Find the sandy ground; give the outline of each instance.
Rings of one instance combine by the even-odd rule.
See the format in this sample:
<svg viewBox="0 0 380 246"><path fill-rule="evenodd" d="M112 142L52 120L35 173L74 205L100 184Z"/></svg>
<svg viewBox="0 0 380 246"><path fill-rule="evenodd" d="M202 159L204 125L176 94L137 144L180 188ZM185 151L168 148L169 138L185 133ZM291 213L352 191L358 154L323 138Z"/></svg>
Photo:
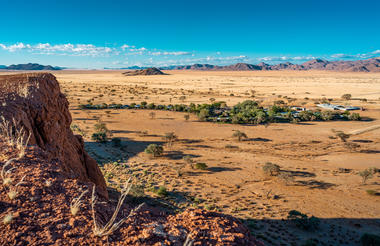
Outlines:
<svg viewBox="0 0 380 246"><path fill-rule="evenodd" d="M221 72L165 71L172 75L125 77L118 71L59 71L54 73L60 82L63 91L69 97L73 121L85 134L87 150L101 165L109 186L115 188L130 175L134 176L138 184L145 188L146 194L152 196L151 187L165 186L170 194L163 202L178 209L188 206L196 206L231 214L253 224L252 229L254 234L270 245L296 245L310 238L318 238L321 245L357 245L361 233L380 231L380 173L376 174L363 185L358 172L369 167L380 168L380 129L351 137L348 142L357 146L350 148L338 139L334 139L331 128L347 132L380 124L380 73L298 72L286 71L264 72ZM257 100L269 105L275 100L282 100L291 105L301 105L312 107L323 99L333 99L332 103L360 106L367 110L358 112L371 120L355 122L307 122L298 124L278 123L267 126L249 126L200 122L193 114L187 122L184 118L185 113L162 111L154 111L155 115L151 120L150 110L78 110L77 105L81 103L128 103L145 101L161 104L180 103L209 103L211 98L226 101L229 106L248 99ZM322 219L321 230L314 233L302 231L282 222L292 208ZM99 117L112 132L114 136L122 139L122 148L114 147L111 143L103 144L95 143L89 138L94 131L94 125ZM280 165L282 171L291 175L294 180L289 183L275 177L268 177L263 174L262 167L267 161ZM165 153L162 157L152 159L143 152L150 143L164 144ZM191 169L182 159L187 155L192 156L195 162L207 163L208 168L204 171ZM161 137L168 132L173 132L179 137L170 148ZM239 142L231 137L234 130L241 130L249 136L247 140ZM343 101L339 98L346 93L352 94L353 100ZM374 190L379 195L368 195L366 190Z"/></svg>

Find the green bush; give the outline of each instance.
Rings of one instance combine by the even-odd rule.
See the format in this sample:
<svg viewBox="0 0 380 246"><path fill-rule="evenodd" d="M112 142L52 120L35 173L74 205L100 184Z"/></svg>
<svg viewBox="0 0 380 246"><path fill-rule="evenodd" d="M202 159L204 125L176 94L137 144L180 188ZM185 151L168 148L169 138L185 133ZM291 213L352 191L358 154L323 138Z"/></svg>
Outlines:
<svg viewBox="0 0 380 246"><path fill-rule="evenodd" d="M202 163L196 163L195 166L196 169L202 170L206 170L208 166L206 165L208 164Z"/></svg>
<svg viewBox="0 0 380 246"><path fill-rule="evenodd" d="M166 187L162 186L159 187L159 188L155 190L155 193L158 195L163 197L168 195L168 193Z"/></svg>
<svg viewBox="0 0 380 246"><path fill-rule="evenodd" d="M360 121L361 119L361 117L359 113L353 113L349 115L348 118L349 120L356 121Z"/></svg>
<svg viewBox="0 0 380 246"><path fill-rule="evenodd" d="M276 164L270 163L272 162L269 162L265 163L265 164L262 169L263 169L264 174L268 175L269 176L276 176L280 174L280 166Z"/></svg>
<svg viewBox="0 0 380 246"><path fill-rule="evenodd" d="M112 138L112 140L111 141L114 147L121 147L121 139L119 138Z"/></svg>
<svg viewBox="0 0 380 246"><path fill-rule="evenodd" d="M379 246L380 244L380 236L372 234L366 233L361 236L360 240L363 246Z"/></svg>
<svg viewBox="0 0 380 246"><path fill-rule="evenodd" d="M147 148L143 151L146 153L153 156L154 157L158 157L158 156L162 155L163 151L163 147L159 145L155 144L151 144L147 146Z"/></svg>
<svg viewBox="0 0 380 246"><path fill-rule="evenodd" d="M102 143L107 142L108 138L107 139L107 134L104 132L95 132L97 133L93 133L91 137L91 139L97 142L98 142Z"/></svg>
<svg viewBox="0 0 380 246"><path fill-rule="evenodd" d="M312 231L317 230L320 224L320 220L316 217L313 216L309 217L307 215L300 212L296 210L290 210L288 216L288 220L292 221L296 226L297 227L304 230Z"/></svg>

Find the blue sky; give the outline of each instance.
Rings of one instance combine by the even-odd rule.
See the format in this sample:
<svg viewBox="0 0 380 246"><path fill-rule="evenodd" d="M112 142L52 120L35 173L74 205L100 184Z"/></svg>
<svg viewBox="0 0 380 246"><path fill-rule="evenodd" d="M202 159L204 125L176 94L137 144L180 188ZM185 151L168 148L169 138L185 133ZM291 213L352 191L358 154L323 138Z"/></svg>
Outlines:
<svg viewBox="0 0 380 246"><path fill-rule="evenodd" d="M328 0L247 1L243 0L227 1L202 1L198 0L186 1L162 1L81 0L50 1L36 0L0 0L0 24L0 64L8 65L18 63L34 62L76 68L126 67L135 65L146 66L161 66L177 64L207 63L214 64L230 64L238 62L257 63L263 61L269 63L276 63L287 61L299 63L312 58L337 59L362 59L380 56L380 1L376 0Z"/></svg>

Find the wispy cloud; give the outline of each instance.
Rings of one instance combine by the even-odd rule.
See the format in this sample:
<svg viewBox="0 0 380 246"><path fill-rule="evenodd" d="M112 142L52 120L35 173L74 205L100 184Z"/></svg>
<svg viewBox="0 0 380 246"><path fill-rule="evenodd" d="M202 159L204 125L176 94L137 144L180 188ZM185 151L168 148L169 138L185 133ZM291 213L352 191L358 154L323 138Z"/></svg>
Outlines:
<svg viewBox="0 0 380 246"><path fill-rule="evenodd" d="M380 50L376 50L371 52L366 53L352 54L348 54L340 53L331 55L331 58L334 59L367 59L376 57L380 55Z"/></svg>
<svg viewBox="0 0 380 246"><path fill-rule="evenodd" d="M52 45L48 43L39 43L34 45L21 43L17 43L9 45L1 44L0 45L1 48L10 52L14 52L22 50L26 50L26 51L38 54L51 55L62 55L85 56L102 56L107 55L115 51L115 49L110 47L104 47L96 46L92 44L73 44L69 43L65 44Z"/></svg>
<svg viewBox="0 0 380 246"><path fill-rule="evenodd" d="M154 56L175 56L188 55L192 55L192 53L191 52L177 51L172 52L164 51L159 51L157 52L152 52L148 53Z"/></svg>

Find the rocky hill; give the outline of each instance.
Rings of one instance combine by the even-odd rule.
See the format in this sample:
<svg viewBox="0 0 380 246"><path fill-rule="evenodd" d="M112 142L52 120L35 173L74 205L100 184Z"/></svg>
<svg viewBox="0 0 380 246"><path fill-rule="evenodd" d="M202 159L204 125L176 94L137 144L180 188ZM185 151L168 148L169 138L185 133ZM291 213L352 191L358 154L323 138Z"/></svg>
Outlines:
<svg viewBox="0 0 380 246"><path fill-rule="evenodd" d="M127 76L136 76L140 75L144 76L149 75L167 75L158 69L154 67L151 68L150 68L138 70L124 72L123 74Z"/></svg>
<svg viewBox="0 0 380 246"><path fill-rule="evenodd" d="M136 205L128 195L126 204L120 206L120 211L114 221L126 218L117 230L109 234L96 232L94 228L103 228L112 217L116 202L112 200L108 201L108 194L103 177L96 163L84 150L82 137L73 135L70 129L71 117L69 112L67 99L60 91L59 85L54 75L43 73L0 76L0 169L1 173L0 194L0 245L184 245L184 241L193 241L195 245L263 245L252 237L246 227L238 219L213 212L208 212L198 209L190 209L178 214L169 214L158 207L142 205L135 211ZM72 212L75 201L79 202L77 213ZM30 133L29 146L24 145L28 138ZM20 129L24 129L25 135L21 133ZM92 192L94 185L97 189Z"/></svg>
<svg viewBox="0 0 380 246"><path fill-rule="evenodd" d="M314 59L306 62L302 64L293 64L288 62L272 65L267 64L262 62L256 65L252 64L243 63L239 63L231 65L223 66L219 66L207 64L199 64L179 66L162 67L161 69L165 69L168 70L172 69L177 70L202 70L243 71L268 70L322 70L337 71L360 72L380 72L380 58L372 58L372 59L352 61L330 61L319 59Z"/></svg>
<svg viewBox="0 0 380 246"><path fill-rule="evenodd" d="M54 67L50 65L42 65L35 63L29 63L27 64L21 64L6 66L0 66L0 69L13 70L62 70L62 68L60 67Z"/></svg>

